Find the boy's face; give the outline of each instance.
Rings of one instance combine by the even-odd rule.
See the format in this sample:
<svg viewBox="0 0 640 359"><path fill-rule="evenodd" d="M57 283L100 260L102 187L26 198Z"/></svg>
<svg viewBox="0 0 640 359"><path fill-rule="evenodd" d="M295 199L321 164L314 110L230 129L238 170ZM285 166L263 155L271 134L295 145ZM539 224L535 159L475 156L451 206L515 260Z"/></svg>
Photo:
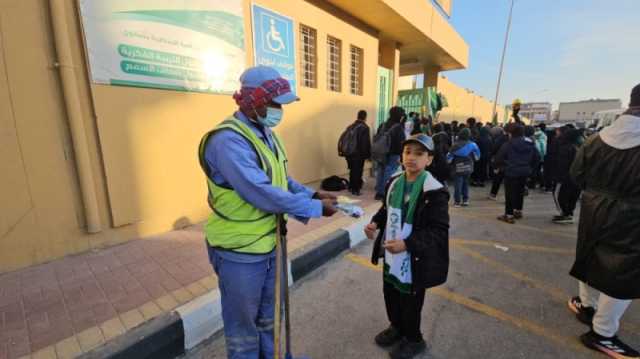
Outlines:
<svg viewBox="0 0 640 359"><path fill-rule="evenodd" d="M424 169L432 163L433 157L429 153L422 145L415 143L408 143L403 147L402 162L406 171L410 173L415 173L419 172Z"/></svg>

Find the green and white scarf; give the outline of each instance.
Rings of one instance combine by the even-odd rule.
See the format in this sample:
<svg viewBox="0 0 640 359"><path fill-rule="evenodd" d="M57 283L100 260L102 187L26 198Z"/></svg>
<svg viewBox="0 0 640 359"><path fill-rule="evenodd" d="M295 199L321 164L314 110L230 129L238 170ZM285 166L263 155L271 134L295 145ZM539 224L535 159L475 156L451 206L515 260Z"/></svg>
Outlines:
<svg viewBox="0 0 640 359"><path fill-rule="evenodd" d="M398 239L405 240L411 235L415 209L417 205L418 199L423 190L423 186L429 175L427 171L422 171L413 184L410 193L405 193L406 183L406 174L403 174L391 183L389 190L387 200L387 221L385 233L385 240L391 240ZM384 270L384 281L390 283L399 291L405 293L411 293L412 278L411 267L411 257L408 251L394 254L385 249Z"/></svg>

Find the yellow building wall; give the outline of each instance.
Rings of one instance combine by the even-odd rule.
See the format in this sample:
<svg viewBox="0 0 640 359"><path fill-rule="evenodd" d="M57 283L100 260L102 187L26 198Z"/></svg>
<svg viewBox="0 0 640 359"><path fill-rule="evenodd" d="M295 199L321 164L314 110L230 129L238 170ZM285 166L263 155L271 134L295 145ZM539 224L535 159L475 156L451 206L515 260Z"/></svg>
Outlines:
<svg viewBox="0 0 640 359"><path fill-rule="evenodd" d="M454 121L463 122L470 117L474 117L479 121L484 123L491 122L493 110L493 102L468 90L457 85L446 78L441 76L438 82L438 91L444 94L448 102L448 106L442 110L439 116L439 120L445 122L450 122ZM496 111L500 122L504 117L504 106L498 105Z"/></svg>
<svg viewBox="0 0 640 359"><path fill-rule="evenodd" d="M465 122L467 118L474 117L479 121L486 123L491 121L493 110L493 102L485 98L474 93L473 91L463 88L452 82L445 77L440 75L437 82L437 91L441 93L446 97L448 104L439 114L438 121L451 123L452 121ZM414 76L403 76L399 78L399 89L404 90L413 89L414 85ZM498 115L498 122L501 123L504 118L505 112L504 107L498 104L496 111Z"/></svg>
<svg viewBox="0 0 640 359"><path fill-rule="evenodd" d="M1 28L0 47L0 73L0 160L3 164L0 186L0 273L67 255L166 231L204 220L209 212L206 202L206 183L197 161L197 146L202 135L233 112L236 106L229 96L98 85L90 84L75 1L67 3L68 35L75 46L73 52L82 109L103 230L93 235L86 234L84 217L68 123L58 75L53 66L55 55L47 2L39 0L11 0L0 3ZM346 172L346 163L337 156L336 144L339 135L361 109L368 111L370 124L375 120L378 41L375 34L359 25L352 25L303 0L263 0L256 2L293 19L297 37L298 24L302 23L317 30L318 52L318 89L297 88L302 101L286 107L284 121L276 130L283 138L288 151L291 175L302 182L312 182L332 174ZM326 34L342 39L342 92L336 93L326 91ZM364 49L364 96L352 96L349 91L349 48L351 44ZM247 65L253 64L250 1L244 0Z"/></svg>
<svg viewBox="0 0 640 359"><path fill-rule="evenodd" d="M400 14L425 35L443 49L455 59L465 68L469 62L469 47L463 38L447 20L439 14L435 7L430 1L424 0L382 0L395 11ZM417 11L414 9L423 9L426 5L427 11Z"/></svg>

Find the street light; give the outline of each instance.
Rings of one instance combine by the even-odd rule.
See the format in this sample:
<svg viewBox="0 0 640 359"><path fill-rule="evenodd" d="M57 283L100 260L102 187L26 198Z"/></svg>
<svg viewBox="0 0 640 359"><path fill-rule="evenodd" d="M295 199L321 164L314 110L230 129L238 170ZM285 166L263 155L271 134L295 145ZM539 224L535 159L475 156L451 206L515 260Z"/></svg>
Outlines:
<svg viewBox="0 0 640 359"><path fill-rule="evenodd" d="M503 72L505 57L509 39L511 27L513 11L515 0L511 0L511 5L509 15L507 28L505 36L505 40L502 55L497 85L495 98L492 115L492 120L496 119L496 113L499 94Z"/></svg>

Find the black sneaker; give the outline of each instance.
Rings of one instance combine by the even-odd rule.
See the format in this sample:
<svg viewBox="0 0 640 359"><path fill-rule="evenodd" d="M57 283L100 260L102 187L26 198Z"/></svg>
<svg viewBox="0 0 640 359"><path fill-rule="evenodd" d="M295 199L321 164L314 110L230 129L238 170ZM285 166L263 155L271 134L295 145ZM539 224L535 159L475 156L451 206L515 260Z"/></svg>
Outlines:
<svg viewBox="0 0 640 359"><path fill-rule="evenodd" d="M640 353L627 345L615 336L610 338L602 336L592 331L590 331L580 336L582 343L587 347L594 350L602 352L612 358L619 359L640 359Z"/></svg>
<svg viewBox="0 0 640 359"><path fill-rule="evenodd" d="M573 217L571 216L555 216L552 221L553 223L560 224L573 224L574 222Z"/></svg>
<svg viewBox="0 0 640 359"><path fill-rule="evenodd" d="M593 321L594 316L596 311L593 307L585 306L581 301L580 296L575 296L577 297L570 298L568 302L568 306L570 310L576 314L576 318L582 323L591 326Z"/></svg>
<svg viewBox="0 0 640 359"><path fill-rule="evenodd" d="M375 338L375 343L382 347L389 347L402 339L402 338L398 330L391 326L378 334L377 334Z"/></svg>
<svg viewBox="0 0 640 359"><path fill-rule="evenodd" d="M498 220L505 222L509 224L515 224L516 222L515 217L511 215L505 215L507 214L497 217Z"/></svg>
<svg viewBox="0 0 640 359"><path fill-rule="evenodd" d="M427 348L426 343L423 339L419 342L411 342L404 339L390 352L390 357L393 359L408 359L413 358L422 353L426 351Z"/></svg>
<svg viewBox="0 0 640 359"><path fill-rule="evenodd" d="M517 219L521 219L523 218L523 214L522 211L516 210L514 210L514 218Z"/></svg>

